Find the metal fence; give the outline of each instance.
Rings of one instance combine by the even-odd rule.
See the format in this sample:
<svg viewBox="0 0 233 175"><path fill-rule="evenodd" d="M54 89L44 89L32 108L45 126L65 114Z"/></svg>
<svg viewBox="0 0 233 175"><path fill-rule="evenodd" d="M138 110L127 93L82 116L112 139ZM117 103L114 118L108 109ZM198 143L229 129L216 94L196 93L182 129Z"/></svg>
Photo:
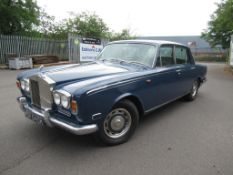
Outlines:
<svg viewBox="0 0 233 175"><path fill-rule="evenodd" d="M0 64L5 64L8 62L7 57L10 54L15 54L17 57L35 55L53 55L57 56L61 59L67 59L69 58L68 45L68 40L53 40L41 38L37 38L20 36L12 36L0 35Z"/></svg>
<svg viewBox="0 0 233 175"><path fill-rule="evenodd" d="M207 57L214 58L216 57L221 58L226 56L227 52L227 50L225 50L219 47L214 48L210 48L204 47L206 48L191 48L191 51L194 57Z"/></svg>
<svg viewBox="0 0 233 175"><path fill-rule="evenodd" d="M76 35L69 34L67 40L54 40L42 38L37 38L21 36L0 35L0 64L4 64L8 63L8 56L13 54L18 57L23 57L33 55L49 55L58 56L60 60L66 59L75 62L80 62L79 57L80 53L79 44L81 41L81 37ZM221 48L191 48L194 57L224 57L226 51ZM101 44L104 46L110 41L101 39Z"/></svg>

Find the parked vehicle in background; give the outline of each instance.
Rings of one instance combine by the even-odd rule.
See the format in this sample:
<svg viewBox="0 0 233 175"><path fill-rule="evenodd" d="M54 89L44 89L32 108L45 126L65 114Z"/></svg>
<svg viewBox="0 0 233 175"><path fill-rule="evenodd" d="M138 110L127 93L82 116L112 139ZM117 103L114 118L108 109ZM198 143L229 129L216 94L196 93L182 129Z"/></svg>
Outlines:
<svg viewBox="0 0 233 175"><path fill-rule="evenodd" d="M188 47L177 43L162 41L136 40L128 40L126 41L118 41L110 43L105 47L98 57L97 61L79 65L75 64L45 68L40 68L27 71L20 73L17 78L17 84L21 91L22 96L17 99L21 108L27 117L39 123L43 123L51 127L56 126L78 135L94 133L96 137L105 143L111 145L121 144L127 141L133 134L139 122L139 118L163 105L182 97L190 101L194 100L197 96L199 87L206 79L207 70L206 66L196 64Z"/></svg>

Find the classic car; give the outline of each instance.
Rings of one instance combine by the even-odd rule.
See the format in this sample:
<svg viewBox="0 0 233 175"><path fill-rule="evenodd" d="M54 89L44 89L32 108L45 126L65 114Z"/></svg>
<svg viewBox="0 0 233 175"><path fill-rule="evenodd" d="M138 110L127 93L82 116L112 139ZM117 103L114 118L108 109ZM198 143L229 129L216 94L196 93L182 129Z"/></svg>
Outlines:
<svg viewBox="0 0 233 175"><path fill-rule="evenodd" d="M77 135L92 134L102 142L110 145L114 145L126 142L133 134L139 122L139 118L160 107L168 103L181 98L191 101L197 97L199 87L206 79L207 70L206 66L196 64L189 48L181 44L167 41L133 40L111 42L106 45L95 61L81 64L74 64L50 67L42 67L22 72L17 77L17 85L23 95L17 99L22 110L27 118L31 119L41 124L44 124L50 127L57 126Z"/></svg>

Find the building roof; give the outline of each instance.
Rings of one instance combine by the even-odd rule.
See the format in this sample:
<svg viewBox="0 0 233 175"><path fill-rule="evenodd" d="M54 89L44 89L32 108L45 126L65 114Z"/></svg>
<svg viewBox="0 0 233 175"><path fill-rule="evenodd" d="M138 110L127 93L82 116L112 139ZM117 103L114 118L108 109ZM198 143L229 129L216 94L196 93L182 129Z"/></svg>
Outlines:
<svg viewBox="0 0 233 175"><path fill-rule="evenodd" d="M183 45L188 46L188 43L193 42L191 43L195 43L197 48L210 48L210 47L209 43L205 41L205 40L200 37L202 36L141 36L143 37L139 37L136 39L143 40L163 40L170 41L183 44Z"/></svg>

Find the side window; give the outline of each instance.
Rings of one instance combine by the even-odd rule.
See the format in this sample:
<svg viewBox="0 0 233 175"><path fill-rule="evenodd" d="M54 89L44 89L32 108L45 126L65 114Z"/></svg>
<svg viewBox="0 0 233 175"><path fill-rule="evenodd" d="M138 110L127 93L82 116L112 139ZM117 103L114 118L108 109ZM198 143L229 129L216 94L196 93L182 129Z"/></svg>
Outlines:
<svg viewBox="0 0 233 175"><path fill-rule="evenodd" d="M175 48L175 54L176 64L186 64L188 61L188 53L186 48L177 46Z"/></svg>
<svg viewBox="0 0 233 175"><path fill-rule="evenodd" d="M173 52L173 46L161 46L159 52L159 57L161 66L169 66L174 65Z"/></svg>

